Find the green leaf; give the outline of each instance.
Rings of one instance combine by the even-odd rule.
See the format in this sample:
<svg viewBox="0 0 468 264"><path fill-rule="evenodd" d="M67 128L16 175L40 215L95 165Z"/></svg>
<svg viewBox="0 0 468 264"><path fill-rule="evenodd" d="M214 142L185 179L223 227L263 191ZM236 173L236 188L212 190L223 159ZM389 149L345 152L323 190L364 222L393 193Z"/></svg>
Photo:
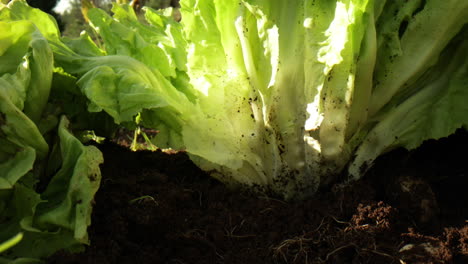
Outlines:
<svg viewBox="0 0 468 264"><path fill-rule="evenodd" d="M468 106L465 101L468 96L468 26L463 29L445 49L435 64L408 89L413 91L412 95L407 94L394 98L395 102L386 108L382 115L377 117L379 121L368 133L365 139L356 151L356 157L349 170L353 178L358 178L380 154L401 146L410 149L416 148L424 141L430 139L437 139L448 136L460 128L468 128Z"/></svg>
<svg viewBox="0 0 468 264"><path fill-rule="evenodd" d="M60 37L60 33L56 22L54 18L50 15L44 12L39 9L30 7L25 0L11 0L7 7L8 8L0 8L0 21L17 21L26 20L35 24L43 36L45 36L48 40L52 40L57 41Z"/></svg>
<svg viewBox="0 0 468 264"><path fill-rule="evenodd" d="M16 153L14 157L0 164L0 189L12 189L16 182L28 172L32 170L34 162L36 158L36 152L30 147L26 147L26 148Z"/></svg>
<svg viewBox="0 0 468 264"><path fill-rule="evenodd" d="M0 138L5 139L20 148L29 146L35 149L39 158L44 158L48 151L48 147L36 125L40 119L49 95L52 76L52 66L50 62L52 59L52 53L48 43L31 22L26 21L8 22L8 23L0 21L1 32L0 37L3 41L0 42L0 60L6 62L1 64L0 69L0 114L1 118L0 127Z"/></svg>
<svg viewBox="0 0 468 264"><path fill-rule="evenodd" d="M435 64L440 53L468 21L468 1L462 0L452 0L442 3L438 0L414 1L387 1L385 9L377 22L378 40L378 60L374 74L375 78L373 92L369 111L371 115L376 113L398 93L403 92L424 74L429 68Z"/></svg>
<svg viewBox="0 0 468 264"><path fill-rule="evenodd" d="M15 245L21 241L23 237L23 233L18 233L18 234L6 241L0 244L0 253L3 252L9 248L10 248Z"/></svg>
<svg viewBox="0 0 468 264"><path fill-rule="evenodd" d="M11 200L7 215L11 215L13 220L10 221L9 227L0 232L0 237L4 237L7 233L20 230L24 233L24 239L8 252L8 257L18 256L30 258L40 258L49 256L60 249L67 249L73 251L82 249L82 245L88 243L87 229L91 222L91 215L94 196L99 186L101 176L99 166L103 161L102 155L98 149L93 146L83 146L78 139L73 136L68 129L69 121L63 116L58 129L60 151L50 158L62 160L61 168L49 178L51 178L44 192L40 195L35 193L30 184L17 184Z"/></svg>

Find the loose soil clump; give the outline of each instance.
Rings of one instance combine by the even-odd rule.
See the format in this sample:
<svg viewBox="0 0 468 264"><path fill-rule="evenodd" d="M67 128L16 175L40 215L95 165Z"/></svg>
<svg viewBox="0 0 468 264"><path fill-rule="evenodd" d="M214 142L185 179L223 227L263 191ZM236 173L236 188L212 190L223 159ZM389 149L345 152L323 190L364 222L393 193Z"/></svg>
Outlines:
<svg viewBox="0 0 468 264"><path fill-rule="evenodd" d="M91 226L89 230L91 243L84 253L74 254L59 252L49 259L50 264L95 263L103 264L150 263L196 264L207 263L243 264L248 263L418 263L468 263L468 197L466 190L468 183L468 164L464 155L468 142L467 132L460 132L446 139L428 142L414 152L398 150L381 157L371 171L361 180L348 185L336 185L312 198L301 202L288 202L228 189L193 165L184 152L172 153L141 151L136 153L115 144L108 143L100 146L105 158L105 163L102 167L103 180L96 197Z"/></svg>

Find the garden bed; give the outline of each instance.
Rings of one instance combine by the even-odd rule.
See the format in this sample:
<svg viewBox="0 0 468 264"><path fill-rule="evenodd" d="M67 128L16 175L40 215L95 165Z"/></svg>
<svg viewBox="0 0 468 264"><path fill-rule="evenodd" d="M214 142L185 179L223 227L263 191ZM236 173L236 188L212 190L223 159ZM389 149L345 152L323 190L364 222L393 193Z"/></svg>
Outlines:
<svg viewBox="0 0 468 264"><path fill-rule="evenodd" d="M205 174L192 164L185 153L141 152L134 153L123 147L109 143L100 146L106 160L102 168L103 178L96 198L90 233L91 244L84 253L74 254L60 252L49 259L50 264L93 263L105 264L110 263L185 263L189 264L206 263L379 263L468 263L468 217L466 187L468 183L468 164L465 156L468 137L466 132L460 132L446 139L428 142L414 152L397 150L381 157L365 178L346 187L335 186L311 199L294 203L226 189L223 185Z"/></svg>

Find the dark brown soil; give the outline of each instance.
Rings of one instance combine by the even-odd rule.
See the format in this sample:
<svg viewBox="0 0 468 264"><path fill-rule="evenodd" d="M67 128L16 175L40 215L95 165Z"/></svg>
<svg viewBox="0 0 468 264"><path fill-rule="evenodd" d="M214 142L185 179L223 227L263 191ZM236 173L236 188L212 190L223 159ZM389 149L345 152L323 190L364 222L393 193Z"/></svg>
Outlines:
<svg viewBox="0 0 468 264"><path fill-rule="evenodd" d="M191 163L184 153L140 152L135 153L117 145L107 144L100 146L105 156L102 185L97 195L90 234L91 244L85 252L76 255L60 252L49 259L50 264L92 263L101 264L152 263L194 264L203 263L250 264L281 263L468 263L468 161L467 157L468 135L463 131L446 139L427 143L417 150L412 152L397 150L382 157L364 179L346 187L337 185L309 200L293 203L231 191L206 175Z"/></svg>

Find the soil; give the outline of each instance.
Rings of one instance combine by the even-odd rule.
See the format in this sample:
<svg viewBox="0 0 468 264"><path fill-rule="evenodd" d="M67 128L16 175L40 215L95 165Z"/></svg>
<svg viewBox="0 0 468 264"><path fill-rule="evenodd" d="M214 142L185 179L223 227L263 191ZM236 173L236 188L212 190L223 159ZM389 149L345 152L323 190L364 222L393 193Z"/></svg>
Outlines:
<svg viewBox="0 0 468 264"><path fill-rule="evenodd" d="M220 183L205 174L192 164L185 153L171 153L142 151L134 153L124 147L109 143L100 146L105 158L105 163L102 167L103 179L95 200L95 206L89 231L91 244L84 253L74 254L60 252L51 257L48 262L52 264L92 263L101 264L152 263L190 264L209 263L243 264L254 263L412 263L468 263L468 196L466 190L468 183L468 163L465 155L468 144L468 133L460 131L451 137L437 141L431 141L414 151L396 150L381 157L365 178L350 185L336 185L311 199L299 202L288 202L227 189Z"/></svg>

